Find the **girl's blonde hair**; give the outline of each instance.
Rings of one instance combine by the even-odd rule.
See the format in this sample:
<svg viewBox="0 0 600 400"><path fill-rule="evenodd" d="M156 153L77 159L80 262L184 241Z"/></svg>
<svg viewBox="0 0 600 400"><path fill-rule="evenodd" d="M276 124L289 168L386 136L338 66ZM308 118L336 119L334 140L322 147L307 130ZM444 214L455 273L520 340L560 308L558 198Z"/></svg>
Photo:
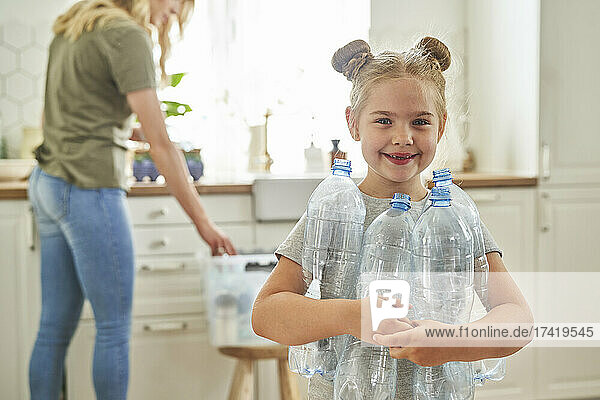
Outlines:
<svg viewBox="0 0 600 400"><path fill-rule="evenodd" d="M139 24L151 35L152 29L150 22L150 0L82 0L73 5L68 11L57 18L53 26L54 35L62 35L72 41L78 40L82 33L91 31L96 27L101 28L111 21L117 19L129 19ZM170 17L169 22L158 27L158 43L161 49L161 54L159 62L162 81L166 80L165 64L170 52L171 45L169 35L173 21ZM183 0L177 16L180 35L183 31L183 28L188 21L194 6L194 0Z"/></svg>
<svg viewBox="0 0 600 400"><path fill-rule="evenodd" d="M351 107L353 118L357 118L364 106L372 89L378 82L389 79L414 78L434 87L436 111L440 120L447 114L445 88L446 82L442 72L447 70L450 65L451 57L447 46L437 39L432 37L424 37L414 47L404 52L399 53L387 51L373 56L369 45L364 40L354 40L336 51L332 58L332 65L335 70L343 74L353 84L350 95Z"/></svg>

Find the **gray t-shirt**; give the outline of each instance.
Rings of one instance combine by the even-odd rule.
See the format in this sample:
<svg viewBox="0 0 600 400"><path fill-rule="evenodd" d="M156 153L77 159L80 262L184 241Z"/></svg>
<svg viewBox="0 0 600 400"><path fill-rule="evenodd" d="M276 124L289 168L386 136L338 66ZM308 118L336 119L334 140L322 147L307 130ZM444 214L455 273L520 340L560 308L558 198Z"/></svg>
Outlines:
<svg viewBox="0 0 600 400"><path fill-rule="evenodd" d="M284 256L302 266L302 258L304 234L306 219L306 214L304 214L281 245L276 249L275 254L278 258ZM396 393L395 399L399 400L402 399L412 398L413 376L414 363L404 359L398 361L398 371ZM308 395L309 400L331 400L333 397L333 383L325 379L319 375L315 375L310 379ZM384 199L372 197L362 193L366 209L366 214L364 228L366 230L373 220L390 207L390 199ZM484 240L485 253L496 252L503 254L486 227L482 221L482 228ZM425 199L415 202L411 202L411 209L408 211L416 222L425 204ZM303 267L304 274L310 276L312 271Z"/></svg>

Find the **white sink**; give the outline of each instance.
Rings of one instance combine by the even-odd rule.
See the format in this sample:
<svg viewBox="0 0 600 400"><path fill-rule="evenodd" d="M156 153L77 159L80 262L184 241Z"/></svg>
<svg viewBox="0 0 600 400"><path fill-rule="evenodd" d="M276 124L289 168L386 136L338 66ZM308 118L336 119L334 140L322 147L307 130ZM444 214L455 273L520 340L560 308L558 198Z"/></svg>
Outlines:
<svg viewBox="0 0 600 400"><path fill-rule="evenodd" d="M302 176L261 176L255 178L253 186L254 207L255 217L257 221L269 221L298 220L306 210L307 204L311 194L321 181L328 175L326 174L306 174ZM354 178L356 183L360 182L363 178Z"/></svg>
<svg viewBox="0 0 600 400"><path fill-rule="evenodd" d="M255 218L260 221L297 220L301 217L305 210L310 196L313 191L318 185L322 181L323 177L319 178L261 178L255 179L253 187L254 206Z"/></svg>

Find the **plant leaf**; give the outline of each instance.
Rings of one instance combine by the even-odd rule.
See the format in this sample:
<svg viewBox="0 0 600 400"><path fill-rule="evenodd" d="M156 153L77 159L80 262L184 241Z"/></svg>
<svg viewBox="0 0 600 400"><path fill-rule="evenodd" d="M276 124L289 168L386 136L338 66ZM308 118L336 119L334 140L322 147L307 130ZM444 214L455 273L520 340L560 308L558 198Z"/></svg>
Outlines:
<svg viewBox="0 0 600 400"><path fill-rule="evenodd" d="M184 75L186 75L186 73L179 73L175 74L169 75L170 81L170 86L175 87L180 83Z"/></svg>
<svg viewBox="0 0 600 400"><path fill-rule="evenodd" d="M166 117L175 116L179 116L183 115L188 112L192 111L192 108L187 104L180 103L171 101L162 101L162 105L163 103L166 107L165 112L166 113Z"/></svg>

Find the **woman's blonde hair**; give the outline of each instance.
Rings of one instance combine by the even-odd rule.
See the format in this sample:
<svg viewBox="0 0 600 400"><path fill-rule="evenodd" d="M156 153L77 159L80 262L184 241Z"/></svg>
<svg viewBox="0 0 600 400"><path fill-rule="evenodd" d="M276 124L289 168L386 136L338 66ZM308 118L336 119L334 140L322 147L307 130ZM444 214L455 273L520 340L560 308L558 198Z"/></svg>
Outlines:
<svg viewBox="0 0 600 400"><path fill-rule="evenodd" d="M332 65L335 70L343 74L353 84L350 95L351 107L353 118L357 118L370 94L373 87L379 82L389 79L414 78L434 87L436 95L434 99L438 116L441 121L447 113L445 88L446 82L442 72L447 70L450 65L451 57L447 46L437 39L430 37L424 37L414 47L404 52L399 53L387 51L373 56L369 45L364 40L354 40L336 51L332 58Z"/></svg>
<svg viewBox="0 0 600 400"><path fill-rule="evenodd" d="M82 0L73 5L68 11L57 18L53 26L53 32L57 35L62 35L68 39L74 41L78 39L83 32L91 31L96 27L102 27L112 20L125 18L136 22L151 35L152 29L150 22L150 0ZM161 49L160 63L162 81L166 80L165 64L170 52L171 45L169 35L174 20L170 17L169 22L158 27L158 43ZM180 35L183 31L183 28L188 21L194 6L194 0L181 0L182 3L177 16Z"/></svg>

